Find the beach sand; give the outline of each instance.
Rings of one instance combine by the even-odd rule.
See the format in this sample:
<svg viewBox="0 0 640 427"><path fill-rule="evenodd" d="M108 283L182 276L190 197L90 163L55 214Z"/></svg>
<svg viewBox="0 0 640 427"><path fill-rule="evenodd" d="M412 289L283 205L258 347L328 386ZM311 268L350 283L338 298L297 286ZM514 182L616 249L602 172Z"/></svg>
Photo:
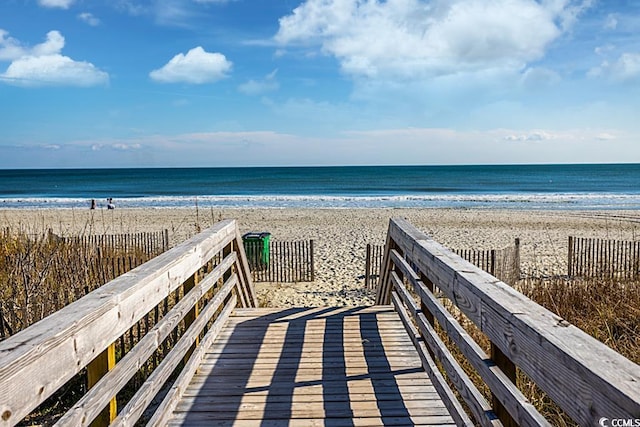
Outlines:
<svg viewBox="0 0 640 427"><path fill-rule="evenodd" d="M522 272L528 275L566 274L567 243L569 236L626 240L637 240L640 235L640 211L535 211L467 209L248 209L119 209L75 210L67 209L13 210L0 210L0 225L38 233L51 229L54 233L62 235L91 234L115 234L168 229L172 246L205 229L221 219L236 218L242 234L249 231L269 231L275 241L305 240L314 239L316 279L313 283L256 283L259 300L264 304L275 307L308 306L345 306L368 305L373 303L373 292L364 289L365 250L367 243L383 245L390 217L403 217L439 242L451 248L484 250L499 249L512 244L517 237L521 240Z"/></svg>

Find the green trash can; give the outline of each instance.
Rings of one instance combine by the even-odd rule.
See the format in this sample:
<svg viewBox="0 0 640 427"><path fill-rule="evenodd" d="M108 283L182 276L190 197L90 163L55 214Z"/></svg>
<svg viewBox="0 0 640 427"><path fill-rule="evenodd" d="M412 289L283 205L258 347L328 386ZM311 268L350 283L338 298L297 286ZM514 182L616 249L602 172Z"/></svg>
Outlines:
<svg viewBox="0 0 640 427"><path fill-rule="evenodd" d="M269 265L270 255L269 243L271 234L268 232L249 232L242 236L245 251L250 269L265 269Z"/></svg>

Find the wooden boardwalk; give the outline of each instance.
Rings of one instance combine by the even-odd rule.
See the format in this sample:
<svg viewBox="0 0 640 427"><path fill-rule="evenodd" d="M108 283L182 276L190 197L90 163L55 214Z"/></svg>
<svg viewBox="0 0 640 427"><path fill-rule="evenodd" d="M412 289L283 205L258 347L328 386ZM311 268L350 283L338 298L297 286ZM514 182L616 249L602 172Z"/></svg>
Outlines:
<svg viewBox="0 0 640 427"><path fill-rule="evenodd" d="M419 357L397 313L389 306L349 308L236 309L224 328L211 347L176 407L170 425L310 426L455 425L452 419L424 370Z"/></svg>
<svg viewBox="0 0 640 427"><path fill-rule="evenodd" d="M32 423L29 418L43 402L58 398L84 379L90 387L56 423L61 426L199 425L208 426L377 426L381 425L552 426L517 385L517 371L524 373L551 400L578 425L593 426L608 420L640 420L640 367L555 314L538 305L498 279L459 257L401 218L390 220L374 307L259 309L240 232L234 219L224 221L108 283L30 327L0 342L0 427ZM458 310L490 340L488 353L458 321ZM132 329L137 329L137 342L121 345ZM149 372L149 361L161 354L161 361ZM451 344L464 359L464 367L452 353ZM136 387L128 387L135 378Z"/></svg>

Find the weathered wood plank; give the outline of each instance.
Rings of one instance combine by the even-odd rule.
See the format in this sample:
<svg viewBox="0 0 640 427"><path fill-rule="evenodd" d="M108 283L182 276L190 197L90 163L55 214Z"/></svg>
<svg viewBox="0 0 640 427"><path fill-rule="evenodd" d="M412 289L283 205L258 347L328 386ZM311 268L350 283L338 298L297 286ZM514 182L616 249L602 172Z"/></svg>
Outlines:
<svg viewBox="0 0 640 427"><path fill-rule="evenodd" d="M292 396L291 392L285 393L283 388L280 393L275 394L270 391L272 390L253 393L231 394L227 393L213 394L214 393L204 394L198 393L195 395L183 394L184 399L179 403L185 407L193 405L197 402L203 405L214 405L220 403L233 403L238 401L239 395L242 402L259 403L263 403L268 401L292 401L295 403L312 402L316 402L321 398L328 400L340 400L344 398L344 394L337 391L339 391L336 387L333 392L327 392L321 385L314 388L307 387L296 389ZM398 394L402 397L403 401L416 400L421 401L436 400L440 400L439 395L435 389L428 391L408 392L402 389L399 394L396 388L388 387L386 393L379 393L373 389L357 392L350 388L350 400L353 402L357 401L394 400L398 400Z"/></svg>
<svg viewBox="0 0 640 427"><path fill-rule="evenodd" d="M213 425L225 419L234 423L244 420L255 420L266 425L271 421L294 425L296 420L324 419L323 425L333 425L349 419L349 425L358 425L355 420L377 423L384 418L392 424L413 423L413 419L443 425L452 425L453 421L436 390L422 368L422 362L397 316L388 307L360 311L356 309L311 309L294 312L267 310L257 310L252 313L237 309L222 335L213 344L184 394L170 423L185 424L207 422ZM273 331L264 320L264 313L269 313L269 321L278 323ZM307 326L318 319L323 320L305 333ZM241 312L242 322L237 322L236 312ZM380 313L384 319L375 322ZM350 316L356 321L346 322ZM244 354L238 353L239 349L245 350ZM225 353L231 347L233 353Z"/></svg>
<svg viewBox="0 0 640 427"><path fill-rule="evenodd" d="M237 296L232 296L211 327L205 335L202 346L196 349L192 358L187 362L165 397L147 424L153 426L165 426L183 393L185 388L197 369L204 355L204 349L210 345L215 339L218 332L227 320L236 304Z"/></svg>
<svg viewBox="0 0 640 427"><path fill-rule="evenodd" d="M577 422L583 425L596 425L601 417L631 419L640 418L640 367L549 311L539 306L510 287L465 261L429 238L403 219L395 219L390 222L390 238L410 260L489 337L507 357L517 365Z"/></svg>
<svg viewBox="0 0 640 427"><path fill-rule="evenodd" d="M412 285L420 300L434 317L447 335L455 344L463 355L477 371L503 405L507 408L510 414L522 425L549 425L534 407L505 375L476 343L470 337L458 322L442 305L403 258L396 251L392 256L394 263Z"/></svg>
<svg viewBox="0 0 640 427"><path fill-rule="evenodd" d="M280 418L282 419L273 418L262 420L190 420L186 423L185 420L177 420L169 423L169 426L176 426L187 425L197 427L218 427L222 426L245 427L281 427L285 425L292 427L321 427L325 426L332 427L353 427L392 426L453 426L455 425L448 416L414 416L410 417L362 417L349 419L345 418L336 418L332 419L318 418L308 418L300 419Z"/></svg>
<svg viewBox="0 0 640 427"><path fill-rule="evenodd" d="M120 361L102 381L86 393L59 421L58 425L86 425L97 415L97 411L113 396L122 389L144 363L182 320L184 316L196 303L217 281L222 275L235 261L235 254L228 257L190 292L186 295L142 338L133 349L123 357ZM228 281L226 285L221 288L217 297L220 303L231 291L238 281L234 279Z"/></svg>
<svg viewBox="0 0 640 427"><path fill-rule="evenodd" d="M147 380L131 399L113 423L113 425L129 425L135 423L153 399L182 360L184 355L189 349L210 319L221 307L228 294L218 293L203 309L200 316L194 321L189 329L185 332L159 365L151 374ZM237 302L236 296L232 296L216 320L219 324L223 323ZM234 274L227 283L235 283L237 279ZM215 337L216 330L212 328L209 332ZM202 354L202 345L196 349ZM193 363L190 358L187 366ZM233 285L227 288L232 289Z"/></svg>
<svg viewBox="0 0 640 427"><path fill-rule="evenodd" d="M466 426L472 426L473 424L467 415L465 411L446 382L435 362L431 357L424 342L411 321L408 313L398 293L392 292L392 300L408 332L411 334L417 350L423 362L423 366L428 373L443 400L444 405L446 406L457 425ZM455 359L450 366L443 366L447 373L448 377L457 387L460 394L472 394L476 399L469 402L471 405L476 404L472 408L476 413L480 415L481 424L486 425L483 421L487 419L482 412L483 407L482 403L482 399L477 399L477 394L474 387L468 385L469 381L463 371L461 374L458 370L451 368L456 366ZM393 276L397 277L393 272L391 279L393 281Z"/></svg>

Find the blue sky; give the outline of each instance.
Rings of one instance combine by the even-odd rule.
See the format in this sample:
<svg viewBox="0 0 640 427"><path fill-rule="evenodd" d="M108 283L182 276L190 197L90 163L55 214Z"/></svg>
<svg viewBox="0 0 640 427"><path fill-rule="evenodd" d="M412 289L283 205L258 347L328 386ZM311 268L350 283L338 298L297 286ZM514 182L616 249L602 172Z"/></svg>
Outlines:
<svg viewBox="0 0 640 427"><path fill-rule="evenodd" d="M1 0L0 11L0 168L231 166L282 165L558 163L609 162L640 162L640 0L278 0Z"/></svg>

